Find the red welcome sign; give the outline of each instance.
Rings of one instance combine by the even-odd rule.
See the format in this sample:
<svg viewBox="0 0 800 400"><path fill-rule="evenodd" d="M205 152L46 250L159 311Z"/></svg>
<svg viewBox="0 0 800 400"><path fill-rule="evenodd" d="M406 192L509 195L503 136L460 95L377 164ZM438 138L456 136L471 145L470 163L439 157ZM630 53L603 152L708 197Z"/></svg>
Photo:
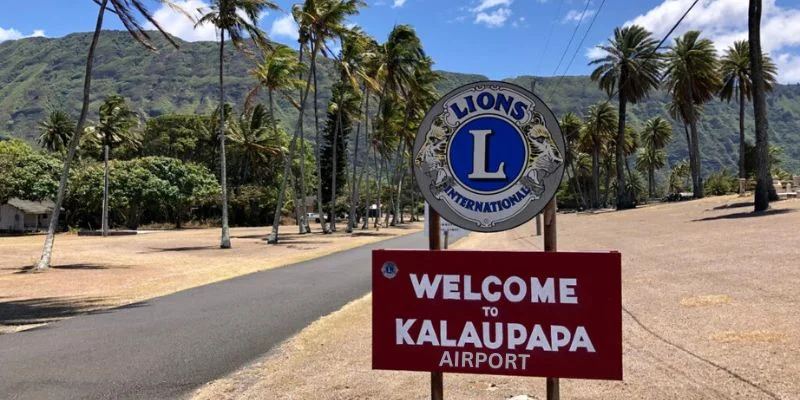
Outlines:
<svg viewBox="0 0 800 400"><path fill-rule="evenodd" d="M425 371L622 380L621 254L613 252L577 253L561 252L435 251L412 250L374 250L373 255L373 369Z"/></svg>

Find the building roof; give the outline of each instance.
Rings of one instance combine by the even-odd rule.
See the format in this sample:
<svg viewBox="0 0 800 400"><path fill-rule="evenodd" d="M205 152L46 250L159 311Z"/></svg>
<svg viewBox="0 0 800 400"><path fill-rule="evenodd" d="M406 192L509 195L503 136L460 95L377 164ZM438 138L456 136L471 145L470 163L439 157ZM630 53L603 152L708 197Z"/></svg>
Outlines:
<svg viewBox="0 0 800 400"><path fill-rule="evenodd" d="M12 198L8 200L8 204L28 214L44 214L51 213L54 209L55 205L52 201L48 200L38 201L32 201L24 200L17 198Z"/></svg>

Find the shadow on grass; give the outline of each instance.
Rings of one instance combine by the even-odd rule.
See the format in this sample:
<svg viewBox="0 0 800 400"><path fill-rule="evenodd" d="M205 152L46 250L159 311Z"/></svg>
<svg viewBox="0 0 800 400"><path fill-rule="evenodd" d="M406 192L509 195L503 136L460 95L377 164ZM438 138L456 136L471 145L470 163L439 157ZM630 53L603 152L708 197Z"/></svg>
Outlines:
<svg viewBox="0 0 800 400"><path fill-rule="evenodd" d="M220 248L217 246L186 246L184 247L157 248L150 248L151 251L139 252L142 253L148 253L169 252L180 252L195 251L215 249Z"/></svg>
<svg viewBox="0 0 800 400"><path fill-rule="evenodd" d="M45 323L64 318L86 313L91 309L107 305L106 300L101 298L50 297L30 299L6 301L0 302L0 324L13 326Z"/></svg>
<svg viewBox="0 0 800 400"><path fill-rule="evenodd" d="M744 212L728 214L723 215L692 220L692 222L698 222L718 220L731 219L741 219L758 217L762 217L774 215L778 215L791 213L796 212L796 210L788 209L773 209L769 210L760 212Z"/></svg>
<svg viewBox="0 0 800 400"><path fill-rule="evenodd" d="M122 266L110 266L102 264L82 263L77 263L73 264L50 265L50 269L62 270L100 270L124 268L129 268ZM31 265L20 268L17 272L14 272L18 274L31 272L34 267Z"/></svg>
<svg viewBox="0 0 800 400"><path fill-rule="evenodd" d="M713 210L719 210L735 208L747 207L751 207L755 204L751 201L747 202L741 202L726 204L714 207L713 206Z"/></svg>

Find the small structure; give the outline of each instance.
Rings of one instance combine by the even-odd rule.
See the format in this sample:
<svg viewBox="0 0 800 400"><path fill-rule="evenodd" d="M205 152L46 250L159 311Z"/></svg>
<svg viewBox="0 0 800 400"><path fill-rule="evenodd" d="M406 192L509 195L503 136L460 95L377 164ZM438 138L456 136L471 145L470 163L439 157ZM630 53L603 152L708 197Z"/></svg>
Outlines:
<svg viewBox="0 0 800 400"><path fill-rule="evenodd" d="M30 201L17 198L12 198L5 204L0 205L0 231L25 233L27 231L37 231L48 228L55 205L52 201L48 200L40 201Z"/></svg>

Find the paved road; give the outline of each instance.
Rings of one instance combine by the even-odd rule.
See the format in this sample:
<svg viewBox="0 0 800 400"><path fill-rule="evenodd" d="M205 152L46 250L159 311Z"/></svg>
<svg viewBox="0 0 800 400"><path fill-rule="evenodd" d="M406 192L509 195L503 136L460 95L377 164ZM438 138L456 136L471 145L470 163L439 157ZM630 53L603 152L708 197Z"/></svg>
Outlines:
<svg viewBox="0 0 800 400"><path fill-rule="evenodd" d="M286 267L261 272L177 293L105 312L76 317L30 331L0 336L0 399L155 399L179 397L201 385L235 370L262 355L315 320L362 296L370 290L370 250L376 248L420 248L426 244L422 233L416 233Z"/></svg>

